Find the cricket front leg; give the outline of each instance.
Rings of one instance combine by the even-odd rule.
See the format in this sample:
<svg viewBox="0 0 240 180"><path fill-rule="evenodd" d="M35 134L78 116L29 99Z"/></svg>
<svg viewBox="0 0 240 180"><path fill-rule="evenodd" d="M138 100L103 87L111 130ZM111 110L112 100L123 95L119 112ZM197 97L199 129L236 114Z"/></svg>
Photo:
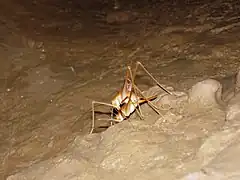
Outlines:
<svg viewBox="0 0 240 180"><path fill-rule="evenodd" d="M103 105L108 106L113 108L115 107L111 104L97 101L92 101L92 124L90 132L90 134L92 134L95 128L95 104Z"/></svg>

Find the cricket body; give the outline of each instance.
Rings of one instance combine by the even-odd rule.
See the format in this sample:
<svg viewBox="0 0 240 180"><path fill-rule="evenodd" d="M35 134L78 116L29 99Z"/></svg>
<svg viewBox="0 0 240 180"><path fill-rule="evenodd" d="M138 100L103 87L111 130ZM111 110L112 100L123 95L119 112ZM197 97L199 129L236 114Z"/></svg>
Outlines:
<svg viewBox="0 0 240 180"><path fill-rule="evenodd" d="M113 122L118 122L118 123L123 121L130 117L131 114L137 109L138 114L142 120L142 115L140 107L140 104L144 103L148 103L149 106L157 113L161 115L158 108L150 101L154 100L157 96L158 95L154 95L149 97L145 97L139 88L135 85L134 81L138 67L140 66L151 78L158 86L166 92L166 93L171 94L171 93L160 84L158 82L147 70L139 61L138 63L137 61L135 70L133 75L130 65L128 67L127 71L123 86L119 92L115 95L111 102L111 104L102 102L94 101L92 103L92 127L90 133L90 134L94 132L95 126L95 104L105 105L111 107L112 109L112 114L110 119L104 119L111 121L111 126ZM114 112L118 112L115 115Z"/></svg>
<svg viewBox="0 0 240 180"><path fill-rule="evenodd" d="M128 103L123 103L123 105L121 105L120 109L116 115L114 120L112 121L119 122L120 122L128 118L137 108L140 105L145 102L155 99L157 97L156 95L154 96L149 97L146 99L141 98L136 95L133 93L132 93L128 101L126 102ZM141 118L141 114L139 114L140 116Z"/></svg>
<svg viewBox="0 0 240 180"><path fill-rule="evenodd" d="M114 97L111 103L112 103L112 104L115 108L119 110L122 104L124 104L128 102L129 100L130 95L132 91L132 82L129 78L129 72L128 70L125 78L124 83L124 84L122 88Z"/></svg>

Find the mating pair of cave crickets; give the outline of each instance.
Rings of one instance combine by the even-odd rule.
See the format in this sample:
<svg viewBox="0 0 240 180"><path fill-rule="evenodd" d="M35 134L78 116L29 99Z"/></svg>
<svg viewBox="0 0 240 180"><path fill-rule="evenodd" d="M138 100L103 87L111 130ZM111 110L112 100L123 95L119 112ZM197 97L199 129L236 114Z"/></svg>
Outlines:
<svg viewBox="0 0 240 180"><path fill-rule="evenodd" d="M113 122L121 122L126 119L137 109L139 110L138 113L141 119L143 118L140 108L140 104L147 102L150 107L157 113L161 115L158 108L154 105L151 101L157 98L158 95L154 95L149 97L145 97L140 89L136 86L134 82L137 71L139 66L145 71L158 86L166 92L166 93L171 94L171 92L170 92L162 86L140 62L137 62L136 65L135 69L132 73L132 70L130 66L127 67L127 72L122 89L116 94L111 103L112 104L97 101L93 101L92 104L92 127L90 133L90 134L94 132L95 126L95 104L104 105L108 106L112 108L111 118L109 119L104 119L111 121L111 126ZM113 113L116 112L116 114Z"/></svg>

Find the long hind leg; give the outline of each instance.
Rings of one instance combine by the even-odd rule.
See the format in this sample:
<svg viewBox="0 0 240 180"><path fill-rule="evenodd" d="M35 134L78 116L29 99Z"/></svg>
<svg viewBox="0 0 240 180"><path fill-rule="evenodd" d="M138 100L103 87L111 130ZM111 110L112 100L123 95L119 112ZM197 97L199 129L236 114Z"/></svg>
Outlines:
<svg viewBox="0 0 240 180"><path fill-rule="evenodd" d="M152 74L147 70L141 62L137 61L136 66L134 73L135 76L137 71L137 70L139 66L145 71L145 74L146 72L156 84L163 90L167 93L171 95L172 93L162 86L156 79L157 78L154 78Z"/></svg>
<svg viewBox="0 0 240 180"><path fill-rule="evenodd" d="M132 85L132 90L129 97L129 101L132 101L133 94L132 96L133 92L134 93L136 97L137 95L137 93L135 87L134 81L134 77L130 66L126 67L128 68L130 78ZM137 112L141 120L142 118L143 120L143 117L139 102L138 103L138 99L137 102L130 102L133 103L137 103L137 109L136 107L137 111L135 112Z"/></svg>
<svg viewBox="0 0 240 180"><path fill-rule="evenodd" d="M139 66L144 70L146 74L148 74L155 83L162 89L169 94L173 94L172 93L163 87L152 75L144 66L141 62L137 61L136 66L134 71L133 80L134 80ZM156 112L161 115L162 115L159 110L159 108L158 108L149 100L148 100L149 98L144 96L141 90L136 86L134 82L133 81L134 86L134 90L135 88L136 90L142 97L143 98L144 98L150 107Z"/></svg>

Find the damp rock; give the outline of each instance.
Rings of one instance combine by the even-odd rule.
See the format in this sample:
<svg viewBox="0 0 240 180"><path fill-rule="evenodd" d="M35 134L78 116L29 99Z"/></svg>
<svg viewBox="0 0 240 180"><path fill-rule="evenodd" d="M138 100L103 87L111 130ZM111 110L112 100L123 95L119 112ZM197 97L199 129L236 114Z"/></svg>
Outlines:
<svg viewBox="0 0 240 180"><path fill-rule="evenodd" d="M184 101L184 99L187 99L187 94L183 92L176 92L173 87L162 85L163 88L162 88L158 86L154 86L150 88L146 91L143 91L143 95L146 97L158 96L157 97L157 98L153 100L153 103L159 110L164 111L166 111L179 105L181 101ZM152 111L152 109L153 108L149 107L148 103L146 103L141 106L143 110L144 113L148 113ZM165 90L162 89L164 88ZM163 113L165 112L161 112Z"/></svg>
<svg viewBox="0 0 240 180"><path fill-rule="evenodd" d="M234 143L237 138L239 137L240 133L240 131L231 128L229 129L223 130L212 134L211 136L207 138L199 149L199 151L196 156L200 161L201 159L201 164L204 166L212 162L214 158L216 158L220 152L229 147L233 143Z"/></svg>
<svg viewBox="0 0 240 180"><path fill-rule="evenodd" d="M240 92L240 66L237 74L236 77L236 84L235 91L236 93Z"/></svg>
<svg viewBox="0 0 240 180"><path fill-rule="evenodd" d="M240 130L232 129L229 129L219 132L218 132L211 136L204 142L197 155L199 165L198 166L199 170L195 172L190 173L184 176L181 180L236 180L240 179L240 174L239 170L240 162L239 152L240 148L240 143L239 139L240 135ZM189 166L194 167L193 163L190 163ZM194 161L195 164L198 161Z"/></svg>
<svg viewBox="0 0 240 180"><path fill-rule="evenodd" d="M226 77L217 79L221 83L223 88L222 93L222 100L227 103L240 91L240 70L238 70L238 72Z"/></svg>
<svg viewBox="0 0 240 180"><path fill-rule="evenodd" d="M236 82L234 94L230 99L228 102L226 110L226 120L231 123L231 121L235 121L234 123L240 124L240 121L237 120L240 118L240 70L239 70L236 76Z"/></svg>
<svg viewBox="0 0 240 180"><path fill-rule="evenodd" d="M240 165L240 158L239 154L240 146L240 141L238 140L235 140L234 142L218 154L217 157L212 160L207 166L203 168L203 170L208 177L209 180L215 179L222 180L235 180L240 179L240 173L239 169ZM238 138L239 140L239 135L238 134Z"/></svg>
<svg viewBox="0 0 240 180"><path fill-rule="evenodd" d="M240 118L240 92L238 92L229 102L226 109L226 119L227 121L231 121L236 120ZM240 124L240 121L239 122Z"/></svg>
<svg viewBox="0 0 240 180"><path fill-rule="evenodd" d="M106 15L106 22L109 24L121 24L128 23L132 21L136 18L136 14L129 11L113 11L115 12L111 12Z"/></svg>
<svg viewBox="0 0 240 180"><path fill-rule="evenodd" d="M162 127L167 124L172 123L170 124L175 124L184 118L183 117L182 115L175 114L170 111L168 111L165 115L160 118L155 122L154 126L159 127L159 128Z"/></svg>
<svg viewBox="0 0 240 180"><path fill-rule="evenodd" d="M215 79L218 80L222 85L222 100L227 103L235 94L236 80L236 74L235 74L228 76Z"/></svg>
<svg viewBox="0 0 240 180"><path fill-rule="evenodd" d="M60 156L50 160L43 162L14 175L9 177L8 180L16 180L20 178L31 180L39 180L43 179L47 180L54 179L64 180L83 179L89 180L96 179L104 179L108 180L113 178L117 180L126 179L141 180L145 180L151 177L151 180L158 180L160 176L164 179L175 179L176 174L170 173L172 168L176 169L179 164L187 158L191 157L194 150L195 142L184 140L184 135L169 135L156 129L145 128L141 128L134 126L128 121L125 121L109 128L105 131L101 133L88 135L82 139L75 139L73 148L69 151L68 155Z"/></svg>
<svg viewBox="0 0 240 180"><path fill-rule="evenodd" d="M217 107L224 104L221 98L222 92L222 85L216 80L212 79L209 79L199 82L192 87L189 92L189 103L196 105L200 107Z"/></svg>
<svg viewBox="0 0 240 180"><path fill-rule="evenodd" d="M183 103L187 102L188 98L188 96L185 92L181 92L175 91L171 94L165 94L157 100L156 101L157 106L164 110L168 110L172 108L176 108L180 107Z"/></svg>
<svg viewBox="0 0 240 180"><path fill-rule="evenodd" d="M88 180L99 179L114 179L118 180L122 179L143 180L151 178L151 180L166 179L179 179L188 173L197 171L196 169L192 170L192 167L201 167L201 165L208 165L211 160L215 157L215 153L222 152L222 143L225 147L229 146L228 142L233 142L231 137L235 136L233 131L233 136L226 134L217 135L205 143L205 140L221 127L225 117L225 113L219 108L211 108L207 109L208 105L217 104L215 97L217 92L221 89L221 84L216 81L201 82L194 86L190 91L189 96L184 92L179 92L172 90L172 95L169 95L160 88L152 88L145 94L147 97L158 94L157 100L164 105L175 107L165 112L160 116L151 109L143 119L137 119L132 116L127 120L110 127L104 132L87 135L83 137L76 138L64 155L36 164L31 167L24 170L9 177L8 180L27 179L32 179L39 180L44 179L48 180L53 179L66 179L70 180L75 179L84 179ZM207 104L206 108L202 111L193 111L192 102L200 101L199 98L203 99L207 99L200 103L202 105ZM188 175L191 179L198 178L199 173ZM142 111L149 105L146 103L141 106ZM202 88L205 92L200 92ZM197 158L198 161L192 161ZM225 141L221 140L225 137ZM192 165L184 165L188 163Z"/></svg>

